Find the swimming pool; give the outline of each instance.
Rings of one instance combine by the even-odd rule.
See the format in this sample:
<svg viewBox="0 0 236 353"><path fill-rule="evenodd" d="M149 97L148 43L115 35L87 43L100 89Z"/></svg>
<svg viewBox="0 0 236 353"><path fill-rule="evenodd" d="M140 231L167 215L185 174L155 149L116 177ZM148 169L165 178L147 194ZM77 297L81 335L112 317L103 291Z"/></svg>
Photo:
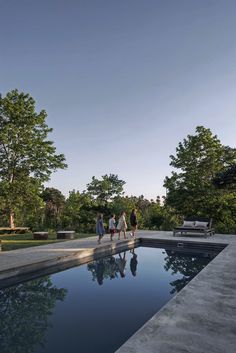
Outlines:
<svg viewBox="0 0 236 353"><path fill-rule="evenodd" d="M6 353L113 353L135 332L178 292L200 271L215 257L216 252L172 249L163 247L161 248L140 247L107 257L51 275L25 282L0 290L0 353Z"/></svg>

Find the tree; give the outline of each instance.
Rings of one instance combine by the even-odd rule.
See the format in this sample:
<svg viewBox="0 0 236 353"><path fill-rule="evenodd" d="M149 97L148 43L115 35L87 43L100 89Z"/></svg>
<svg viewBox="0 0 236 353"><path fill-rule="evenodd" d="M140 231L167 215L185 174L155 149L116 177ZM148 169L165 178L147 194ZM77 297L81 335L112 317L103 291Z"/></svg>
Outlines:
<svg viewBox="0 0 236 353"><path fill-rule="evenodd" d="M135 208L136 204L135 205L136 198L132 197L124 196L115 196L113 200L109 205L109 207L110 213L114 213L116 216L117 221L119 217L119 216L121 213L121 212L125 211L127 216L126 219L126 220L129 226L129 216L133 208ZM140 217L137 218L140 220Z"/></svg>
<svg viewBox="0 0 236 353"><path fill-rule="evenodd" d="M160 204L153 201L153 202L149 204L143 215L143 225L145 229L155 230L160 229L160 228L164 221L163 211L163 207Z"/></svg>
<svg viewBox="0 0 236 353"><path fill-rule="evenodd" d="M92 178L92 182L88 184L87 185L87 190L90 195L96 199L102 202L106 203L112 199L116 196L120 196L124 194L123 185L124 187L125 181L118 179L118 175L113 174L107 175L107 174L103 176L102 175L102 180L96 179L94 175Z"/></svg>
<svg viewBox="0 0 236 353"><path fill-rule="evenodd" d="M65 198L63 194L57 189L53 188L46 188L42 193L42 199L44 200L45 204L45 225L52 227L58 228L58 227L61 223L61 216L63 209L65 205Z"/></svg>
<svg viewBox="0 0 236 353"><path fill-rule="evenodd" d="M82 232L94 232L95 228L95 222L96 214L99 210L97 203L92 198L89 194L85 192L81 193L74 190L69 193L69 197L66 200L65 206L62 215L62 222L63 228L76 230Z"/></svg>
<svg viewBox="0 0 236 353"><path fill-rule="evenodd" d="M35 193L35 186L38 185L38 193L40 193L40 188L43 182L49 180L52 172L60 168L63 169L66 167L64 154L57 155L53 142L47 139L48 135L53 130L47 126L46 121L47 113L43 109L39 114L35 110L35 101L29 94L19 93L17 89L7 93L5 97L0 96L0 193L0 197L4 207L10 219L10 227L14 227L14 217L18 207L32 196L32 189Z"/></svg>
<svg viewBox="0 0 236 353"><path fill-rule="evenodd" d="M107 216L110 212L109 206L109 202L113 200L115 197L122 196L124 193L123 187L125 183L125 181L118 179L118 175L113 174L107 175L107 174L103 176L101 180L97 179L93 175L91 183L87 184L87 191L89 195L95 199L100 206L100 212L103 212Z"/></svg>
<svg viewBox="0 0 236 353"><path fill-rule="evenodd" d="M170 164L180 172L172 172L172 177L166 177L164 184L167 190L167 194L165 202L167 206L173 207L177 213L183 216L197 215L201 215L214 218L221 221L225 220L225 216L229 199L229 195L217 189L212 182L217 174L225 170L234 164L236 160L236 150L227 146L223 146L217 136L213 136L212 132L208 129L202 126L197 126L195 135L189 135L180 143L176 149L176 156L170 156L171 160Z"/></svg>

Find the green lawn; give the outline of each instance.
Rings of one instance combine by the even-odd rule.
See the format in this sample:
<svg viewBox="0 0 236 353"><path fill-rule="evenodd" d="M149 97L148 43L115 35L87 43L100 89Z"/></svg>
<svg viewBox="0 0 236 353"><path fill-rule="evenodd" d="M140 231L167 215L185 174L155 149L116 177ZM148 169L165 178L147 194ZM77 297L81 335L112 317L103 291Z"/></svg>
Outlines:
<svg viewBox="0 0 236 353"><path fill-rule="evenodd" d="M11 234L13 235L5 234L0 234L0 238L2 247L2 251L8 251L13 250L30 247L34 246L38 246L48 244L59 242L68 241L66 240L60 240L56 238L56 234L49 234L48 240L34 240L33 238L33 234L31 233L27 233L23 234ZM95 235L96 234L76 233L75 235L75 239L85 238L90 237Z"/></svg>

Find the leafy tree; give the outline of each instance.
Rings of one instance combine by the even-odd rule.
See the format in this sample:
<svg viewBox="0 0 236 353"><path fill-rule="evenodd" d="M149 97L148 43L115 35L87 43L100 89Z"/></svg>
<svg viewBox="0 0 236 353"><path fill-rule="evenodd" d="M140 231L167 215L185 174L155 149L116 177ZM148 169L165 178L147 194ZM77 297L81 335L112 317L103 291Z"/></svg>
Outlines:
<svg viewBox="0 0 236 353"><path fill-rule="evenodd" d="M144 213L143 218L143 222L144 228L152 230L159 230L164 221L163 208L160 204L161 203L152 202L150 203Z"/></svg>
<svg viewBox="0 0 236 353"><path fill-rule="evenodd" d="M82 232L94 232L95 227L95 223L96 213L100 210L96 202L89 194L85 192L81 193L74 190L69 193L69 196L66 201L64 209L62 215L62 222L63 228L76 230Z"/></svg>
<svg viewBox="0 0 236 353"><path fill-rule="evenodd" d="M183 216L198 215L210 216L219 221L227 222L226 215L228 204L228 195L216 189L212 181L217 174L225 170L235 163L236 159L236 150L227 146L223 146L217 136L213 136L212 132L208 129L202 126L197 126L195 135L189 135L180 143L176 149L176 156L170 156L171 160L170 164L180 172L172 172L172 176L165 179L164 186L167 188L166 205L175 209L177 213Z"/></svg>
<svg viewBox="0 0 236 353"><path fill-rule="evenodd" d="M87 184L87 192L96 202L99 207L98 211L103 213L105 217L108 217L111 212L111 201L116 197L122 196L124 193L123 187L125 183L125 181L118 179L118 175L112 174L102 176L101 180L97 179L93 175L91 183Z"/></svg>
<svg viewBox="0 0 236 353"><path fill-rule="evenodd" d="M109 205L109 209L110 213L114 213L116 216L117 221L121 212L125 211L127 215L127 216L126 220L129 225L129 216L132 210L132 209L136 207L136 198L132 197L124 196L116 196L113 200ZM140 221L140 217L138 217L139 219Z"/></svg>
<svg viewBox="0 0 236 353"><path fill-rule="evenodd" d="M166 231L173 230L174 227L180 224L181 220L182 217L178 214L174 208L169 206L165 203L163 204L161 211L162 209L163 220L162 225L161 223L160 229Z"/></svg>
<svg viewBox="0 0 236 353"><path fill-rule="evenodd" d="M61 221L61 216L63 209L65 205L65 198L63 194L57 189L53 188L46 188L43 192L41 196L45 203L45 225L54 228L58 228L59 225L60 227Z"/></svg>
<svg viewBox="0 0 236 353"><path fill-rule="evenodd" d="M30 199L37 182L40 184L45 181L49 180L51 173L59 168L66 168L65 159L63 154L57 155L53 142L47 139L48 135L52 130L45 122L47 115L43 109L39 114L35 110L35 101L29 94L19 93L17 89L7 93L5 97L0 96L0 193L2 207L6 210L10 220L10 226L14 228L14 217L19 207L24 201L24 199Z"/></svg>
<svg viewBox="0 0 236 353"><path fill-rule="evenodd" d="M123 187L125 183L125 181L118 179L118 175L113 174L107 175L107 174L103 176L101 180L97 179L93 175L91 183L87 184L87 192L94 198L98 201L106 204L114 198L114 197L123 195L124 193Z"/></svg>
<svg viewBox="0 0 236 353"><path fill-rule="evenodd" d="M42 222L43 216L44 203L40 196L42 189L40 184L37 180L29 179L30 186L26 193L21 193L20 197L16 197L14 206L15 216L15 222L21 224L25 224L30 227L34 228L39 226ZM9 209L7 206L6 200L8 196L7 191L9 189L5 189L2 182L0 182L0 206L1 212L0 217L2 226L7 226L9 222ZM15 185L13 185L12 190L13 190ZM19 181L18 186L21 185Z"/></svg>

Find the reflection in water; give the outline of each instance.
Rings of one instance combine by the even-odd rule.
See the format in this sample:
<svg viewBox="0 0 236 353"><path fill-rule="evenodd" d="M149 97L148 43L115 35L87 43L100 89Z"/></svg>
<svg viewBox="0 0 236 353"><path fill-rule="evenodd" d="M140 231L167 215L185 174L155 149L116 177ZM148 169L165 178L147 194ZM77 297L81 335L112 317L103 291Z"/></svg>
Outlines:
<svg viewBox="0 0 236 353"><path fill-rule="evenodd" d="M178 292L194 278L198 272L200 272L216 255L215 253L209 254L211 253L203 253L199 254L188 252L181 252L170 250L165 250L167 255L165 258L165 262L164 269L167 271L171 270L173 275L178 273L183 275L183 277L174 281L170 282L170 284L173 288L170 293L173 294Z"/></svg>
<svg viewBox="0 0 236 353"><path fill-rule="evenodd" d="M167 271L172 271L172 275L183 275L182 278L179 278L169 283L172 288L170 295L178 292L196 276L196 274L202 270L216 255L215 253L199 253L185 252L164 249L166 250L162 254L167 255L164 259L164 269ZM101 286L103 283L104 279L124 278L126 274L126 251L113 256L94 261L88 264L87 268L92 274L92 280L97 282ZM129 252L133 255L130 260L130 272L135 278L137 274L137 255L134 248Z"/></svg>
<svg viewBox="0 0 236 353"><path fill-rule="evenodd" d="M117 267L120 274L120 277L123 278L125 277L125 268L127 260L126 259L126 252L124 252L122 257L120 253L119 252L119 256L117 260L116 258Z"/></svg>
<svg viewBox="0 0 236 353"><path fill-rule="evenodd" d="M130 261L130 268L131 272L134 277L136 276L137 268L138 261L137 260L137 255L134 250L134 248L131 252L133 256L132 257Z"/></svg>
<svg viewBox="0 0 236 353"><path fill-rule="evenodd" d="M126 256L126 252L120 253L116 256L112 256L97 260L92 262L87 265L87 269L92 273L92 280L97 281L99 285L102 285L104 279L124 278L126 273L126 265L127 261ZM138 260L137 262L137 256L135 253L134 248L131 252L132 256L133 255L130 261L130 270L133 276L136 276Z"/></svg>
<svg viewBox="0 0 236 353"><path fill-rule="evenodd" d="M0 353L33 353L36 345L38 344L42 346L44 345L45 335L50 325L48 321L49 318L52 313L57 300L63 301L65 297L67 290L62 288L60 289L56 288L52 283L49 277L45 277L24 283L0 290Z"/></svg>

